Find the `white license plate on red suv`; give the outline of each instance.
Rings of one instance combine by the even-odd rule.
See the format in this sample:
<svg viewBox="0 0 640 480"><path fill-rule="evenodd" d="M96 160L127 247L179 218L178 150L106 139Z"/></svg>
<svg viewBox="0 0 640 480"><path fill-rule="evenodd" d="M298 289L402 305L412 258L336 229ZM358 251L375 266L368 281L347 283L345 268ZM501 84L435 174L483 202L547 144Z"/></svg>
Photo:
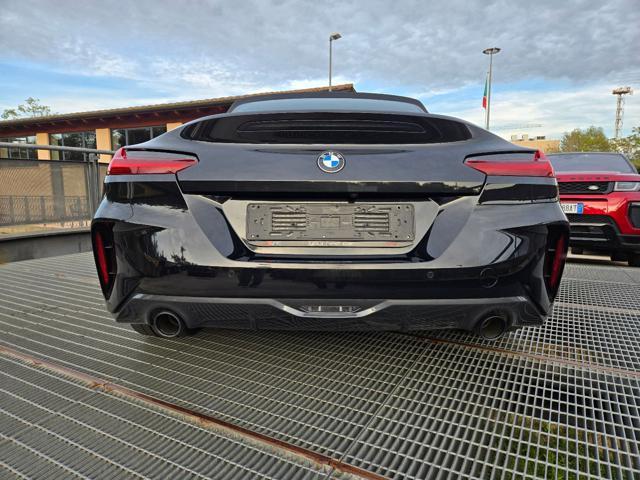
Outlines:
<svg viewBox="0 0 640 480"><path fill-rule="evenodd" d="M567 203L563 202L561 204L560 203L562 211L566 214L583 214L584 208L584 204L582 203Z"/></svg>

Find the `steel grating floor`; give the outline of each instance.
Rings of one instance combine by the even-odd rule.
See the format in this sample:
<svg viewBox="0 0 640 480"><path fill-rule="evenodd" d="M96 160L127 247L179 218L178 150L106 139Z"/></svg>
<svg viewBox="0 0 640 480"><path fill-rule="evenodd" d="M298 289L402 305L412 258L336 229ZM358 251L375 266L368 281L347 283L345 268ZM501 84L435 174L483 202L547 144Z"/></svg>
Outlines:
<svg viewBox="0 0 640 480"><path fill-rule="evenodd" d="M32 478L102 477L267 478L391 477L396 478L640 478L640 275L636 269L569 263L553 315L543 327L521 329L494 343L461 332L381 333L303 333L212 330L188 339L164 340L139 336L127 326L115 324L104 308L90 253L8 264L0 268L0 464L9 476Z"/></svg>

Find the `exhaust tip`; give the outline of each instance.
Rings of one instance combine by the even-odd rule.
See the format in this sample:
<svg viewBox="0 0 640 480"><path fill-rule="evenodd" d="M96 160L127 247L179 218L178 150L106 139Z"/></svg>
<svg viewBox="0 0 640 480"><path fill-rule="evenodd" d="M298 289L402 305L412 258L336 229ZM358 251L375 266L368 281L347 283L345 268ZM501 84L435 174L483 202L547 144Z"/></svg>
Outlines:
<svg viewBox="0 0 640 480"><path fill-rule="evenodd" d="M177 315L172 312L167 310L163 310L154 314L151 321L151 326L157 336L165 338L173 338L181 336L186 333L186 327L184 323Z"/></svg>
<svg viewBox="0 0 640 480"><path fill-rule="evenodd" d="M484 317L478 322L475 330L478 335L487 340L496 340L502 337L506 333L508 326L508 320L505 315L497 314L491 314Z"/></svg>

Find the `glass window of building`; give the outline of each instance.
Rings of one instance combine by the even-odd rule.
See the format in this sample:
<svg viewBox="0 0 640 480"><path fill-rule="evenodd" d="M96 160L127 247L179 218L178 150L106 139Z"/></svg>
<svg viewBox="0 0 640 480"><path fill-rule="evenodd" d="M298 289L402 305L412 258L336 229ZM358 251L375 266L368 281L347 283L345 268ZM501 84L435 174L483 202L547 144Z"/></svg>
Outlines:
<svg viewBox="0 0 640 480"><path fill-rule="evenodd" d="M50 144L55 146L74 147L96 149L96 136L95 131L86 131L84 132L71 132L50 134ZM85 153L68 151L51 151L51 156L52 160L74 161L84 161L88 160L89 154Z"/></svg>
<svg viewBox="0 0 640 480"><path fill-rule="evenodd" d="M123 129L111 129L112 139L112 149L115 150L127 145L132 145L144 142L163 134L167 132L166 125L159 126L143 127Z"/></svg>
<svg viewBox="0 0 640 480"><path fill-rule="evenodd" d="M7 148L0 147L0 159L4 158L15 159L30 159L37 160L37 151L29 149ZM19 144L36 144L36 136L26 136L24 137L18 137L0 138L0 142L14 143Z"/></svg>

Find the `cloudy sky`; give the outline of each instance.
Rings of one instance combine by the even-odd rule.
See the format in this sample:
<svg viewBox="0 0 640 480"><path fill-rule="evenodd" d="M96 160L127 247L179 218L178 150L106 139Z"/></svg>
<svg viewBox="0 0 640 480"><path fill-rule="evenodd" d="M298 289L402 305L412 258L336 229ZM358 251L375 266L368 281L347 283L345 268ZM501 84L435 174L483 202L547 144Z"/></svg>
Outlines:
<svg viewBox="0 0 640 480"><path fill-rule="evenodd" d="M336 30L344 36L334 44L334 83L353 82L357 90L408 95L421 99L432 112L458 116L482 125L484 113L480 105L489 58L481 53L485 47L498 46L503 51L495 57L492 126L499 134L526 133L558 138L563 132L578 127L601 126L612 136L615 108L614 87L630 85L638 94L627 98L624 133L640 123L640 0L495 1L424 0L296 1L283 0L119 1L104 0L64 1L0 0L0 110L15 106L31 95L61 113L327 85L328 34Z"/></svg>

